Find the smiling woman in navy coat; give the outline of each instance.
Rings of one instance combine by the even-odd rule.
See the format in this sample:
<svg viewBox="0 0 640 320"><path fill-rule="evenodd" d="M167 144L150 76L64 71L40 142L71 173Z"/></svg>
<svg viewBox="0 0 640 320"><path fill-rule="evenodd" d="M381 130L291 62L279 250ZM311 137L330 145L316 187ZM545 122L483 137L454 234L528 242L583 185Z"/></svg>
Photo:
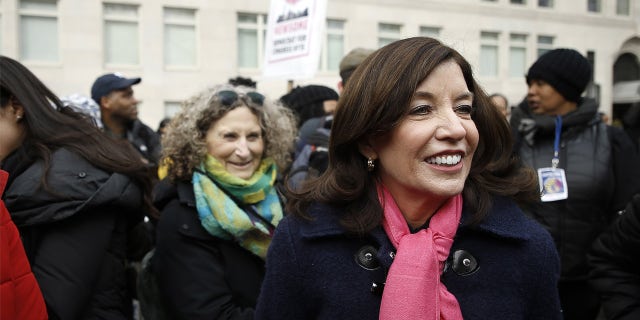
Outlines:
<svg viewBox="0 0 640 320"><path fill-rule="evenodd" d="M307 184L298 192L289 194L287 208L289 214L278 226L267 255L267 269L256 312L258 319L562 319L557 289L559 261L550 235L535 222L525 217L517 205L517 201L534 201L539 198L535 173L510 156L512 142L508 125L473 78L470 65L459 53L434 39L418 37L397 41L373 53L358 67L340 99L332 128L329 151L329 167L325 174Z"/></svg>

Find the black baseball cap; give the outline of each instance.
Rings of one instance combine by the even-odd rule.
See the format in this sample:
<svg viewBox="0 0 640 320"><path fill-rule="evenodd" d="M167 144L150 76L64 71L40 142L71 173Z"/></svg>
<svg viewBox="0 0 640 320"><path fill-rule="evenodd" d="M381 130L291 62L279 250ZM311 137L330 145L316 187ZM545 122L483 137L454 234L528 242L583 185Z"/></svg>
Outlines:
<svg viewBox="0 0 640 320"><path fill-rule="evenodd" d="M107 95L113 91L118 90L124 89L133 85L137 84L141 82L141 78L125 78L122 74L118 73L108 73L110 74L105 74L97 78L93 84L91 90L91 96L94 101L99 105L102 97Z"/></svg>

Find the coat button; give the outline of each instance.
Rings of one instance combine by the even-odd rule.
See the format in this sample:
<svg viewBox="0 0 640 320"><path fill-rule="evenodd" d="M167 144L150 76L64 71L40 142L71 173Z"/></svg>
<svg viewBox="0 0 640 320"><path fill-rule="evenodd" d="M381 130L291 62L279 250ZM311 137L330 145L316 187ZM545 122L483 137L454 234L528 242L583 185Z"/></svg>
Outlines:
<svg viewBox="0 0 640 320"><path fill-rule="evenodd" d="M182 224L181 228L185 230L188 230L189 228L190 227L186 224Z"/></svg>
<svg viewBox="0 0 640 320"><path fill-rule="evenodd" d="M87 174L85 173L87 172L79 172L78 175L79 178L85 178Z"/></svg>
<svg viewBox="0 0 640 320"><path fill-rule="evenodd" d="M385 284L383 283L372 282L370 289L371 293L378 295L380 295L383 293L384 287Z"/></svg>
<svg viewBox="0 0 640 320"><path fill-rule="evenodd" d="M395 258L396 253L392 251L392 252L389 253L390 258L393 259Z"/></svg>
<svg viewBox="0 0 640 320"><path fill-rule="evenodd" d="M457 274L461 276L469 275L473 273L479 269L479 264L476 258L467 251L463 250L457 250L453 253L452 258L451 269Z"/></svg>
<svg viewBox="0 0 640 320"><path fill-rule="evenodd" d="M379 268L379 263L376 257L377 251L372 245L368 245L359 249L355 255L355 259L358 265L367 270L373 270Z"/></svg>

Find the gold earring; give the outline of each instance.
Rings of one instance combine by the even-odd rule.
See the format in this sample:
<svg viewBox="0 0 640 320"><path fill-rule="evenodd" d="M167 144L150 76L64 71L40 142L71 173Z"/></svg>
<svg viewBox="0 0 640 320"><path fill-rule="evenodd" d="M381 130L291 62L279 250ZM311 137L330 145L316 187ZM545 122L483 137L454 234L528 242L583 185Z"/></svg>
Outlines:
<svg viewBox="0 0 640 320"><path fill-rule="evenodd" d="M373 159L369 157L367 160L367 170L370 172L374 170L375 168L375 166L374 159Z"/></svg>

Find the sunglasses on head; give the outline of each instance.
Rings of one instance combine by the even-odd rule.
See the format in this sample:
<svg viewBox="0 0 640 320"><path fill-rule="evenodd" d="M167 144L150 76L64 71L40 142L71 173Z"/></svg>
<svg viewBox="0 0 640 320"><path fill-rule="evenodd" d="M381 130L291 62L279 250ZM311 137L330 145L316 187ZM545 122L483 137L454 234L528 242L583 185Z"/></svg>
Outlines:
<svg viewBox="0 0 640 320"><path fill-rule="evenodd" d="M227 107L232 105L239 99L245 97L249 99L252 102L260 106L262 106L264 102L265 96L257 92L252 91L245 94L240 95L236 92L231 90L224 90L216 93L216 95L219 99L222 104Z"/></svg>

